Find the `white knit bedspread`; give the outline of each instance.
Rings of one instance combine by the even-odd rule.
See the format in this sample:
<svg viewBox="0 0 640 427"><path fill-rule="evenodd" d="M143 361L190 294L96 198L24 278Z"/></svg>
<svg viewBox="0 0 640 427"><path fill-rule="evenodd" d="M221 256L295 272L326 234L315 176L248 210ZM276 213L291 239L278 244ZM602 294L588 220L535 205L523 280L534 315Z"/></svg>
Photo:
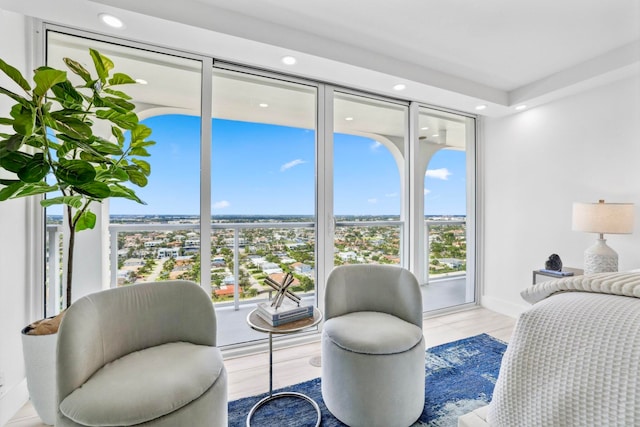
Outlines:
<svg viewBox="0 0 640 427"><path fill-rule="evenodd" d="M618 273L569 278L542 283L523 292L529 302L539 301L519 318L502 361L501 369L487 415L487 420L491 426L518 427L539 426L543 427L600 426L640 426L640 297L640 274Z"/></svg>
<svg viewBox="0 0 640 427"><path fill-rule="evenodd" d="M521 296L528 302L535 303L557 292L570 291L576 291L609 294L640 298L640 272L621 272L619 273L601 273L584 276L568 277L549 281L545 281L527 288L521 292Z"/></svg>

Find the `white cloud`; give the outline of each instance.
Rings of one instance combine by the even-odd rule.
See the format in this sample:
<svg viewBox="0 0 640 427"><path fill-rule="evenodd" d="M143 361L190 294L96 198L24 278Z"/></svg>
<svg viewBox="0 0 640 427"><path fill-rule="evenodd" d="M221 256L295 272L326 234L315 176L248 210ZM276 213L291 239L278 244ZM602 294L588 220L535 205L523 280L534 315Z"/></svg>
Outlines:
<svg viewBox="0 0 640 427"><path fill-rule="evenodd" d="M280 169L281 172L283 172L298 165L302 164L307 163L307 162L301 159L296 159L294 160L289 162L282 165Z"/></svg>
<svg viewBox="0 0 640 427"><path fill-rule="evenodd" d="M379 143L381 142L375 141L371 144L370 148L375 151L376 150L383 144Z"/></svg>
<svg viewBox="0 0 640 427"><path fill-rule="evenodd" d="M377 203L377 199L375 198L371 198L366 201L369 201L367 202L371 204L375 204Z"/></svg>
<svg viewBox="0 0 640 427"><path fill-rule="evenodd" d="M385 194L385 197L397 197L398 195L398 193L389 193Z"/></svg>
<svg viewBox="0 0 640 427"><path fill-rule="evenodd" d="M212 208L215 210L223 209L229 207L230 205L229 201L223 200L222 201L216 202L212 205Z"/></svg>
<svg viewBox="0 0 640 427"><path fill-rule="evenodd" d="M429 194L431 191L431 190L425 188L424 190L424 194L425 196Z"/></svg>
<svg viewBox="0 0 640 427"><path fill-rule="evenodd" d="M453 174L446 168L440 168L438 169L430 169L426 171L425 176L431 178L444 180L448 180L449 176Z"/></svg>

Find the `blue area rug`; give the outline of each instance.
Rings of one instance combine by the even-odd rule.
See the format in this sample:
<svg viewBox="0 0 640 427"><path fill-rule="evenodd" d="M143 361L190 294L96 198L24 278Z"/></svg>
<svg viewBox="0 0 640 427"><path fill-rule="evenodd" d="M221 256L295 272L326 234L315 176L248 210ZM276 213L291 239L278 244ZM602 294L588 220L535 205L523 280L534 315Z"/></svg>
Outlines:
<svg viewBox="0 0 640 427"><path fill-rule="evenodd" d="M476 336L430 348L426 351L425 362L426 381L425 388L425 405L421 416L414 426L444 427L457 426L457 417L488 403L491 399L506 344L486 334ZM252 425L281 427L294 426L315 426L316 412L310 404L300 399L290 398L283 398L274 401L259 409L253 417ZM321 427L345 426L330 413L324 404L321 393L320 378L311 380L275 391L292 391L305 394L318 403L322 414ZM246 417L253 405L267 394L241 399L229 403L229 427L240 427L246 425Z"/></svg>

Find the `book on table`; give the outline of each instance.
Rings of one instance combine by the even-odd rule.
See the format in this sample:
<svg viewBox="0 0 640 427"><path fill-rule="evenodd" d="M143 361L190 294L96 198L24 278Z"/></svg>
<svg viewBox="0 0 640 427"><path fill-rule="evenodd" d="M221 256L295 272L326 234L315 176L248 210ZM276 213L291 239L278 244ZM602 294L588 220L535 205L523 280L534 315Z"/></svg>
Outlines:
<svg viewBox="0 0 640 427"><path fill-rule="evenodd" d="M544 269L541 269L540 272L552 275L559 277L573 276L575 272L569 271L560 271Z"/></svg>
<svg viewBox="0 0 640 427"><path fill-rule="evenodd" d="M273 326L279 326L283 324L306 318L313 317L313 305L299 305L285 298L280 307L272 307L270 302L262 303L258 304L256 312L263 319Z"/></svg>

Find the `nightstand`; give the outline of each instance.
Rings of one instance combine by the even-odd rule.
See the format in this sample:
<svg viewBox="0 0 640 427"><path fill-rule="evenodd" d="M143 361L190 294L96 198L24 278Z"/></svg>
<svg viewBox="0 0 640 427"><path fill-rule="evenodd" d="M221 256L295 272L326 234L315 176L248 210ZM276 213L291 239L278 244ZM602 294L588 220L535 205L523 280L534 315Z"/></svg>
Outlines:
<svg viewBox="0 0 640 427"><path fill-rule="evenodd" d="M582 275L584 274L584 271L581 269L569 267L563 267L562 271L567 271L575 273L571 276L563 276L539 270L533 270L533 278L532 282L534 285L541 282L556 279L568 277L572 277Z"/></svg>

